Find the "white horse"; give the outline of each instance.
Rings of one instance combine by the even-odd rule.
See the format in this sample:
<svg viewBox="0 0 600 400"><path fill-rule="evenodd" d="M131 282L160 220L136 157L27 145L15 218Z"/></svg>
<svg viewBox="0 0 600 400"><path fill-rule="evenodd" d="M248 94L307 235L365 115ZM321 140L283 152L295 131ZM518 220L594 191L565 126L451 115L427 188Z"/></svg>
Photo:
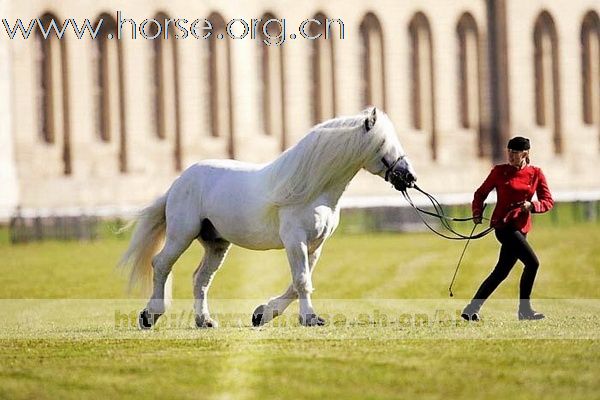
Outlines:
<svg viewBox="0 0 600 400"><path fill-rule="evenodd" d="M165 311L171 298L171 270L174 263L196 238L206 249L201 263L194 273L195 319L197 327L217 327L217 322L210 317L207 296L212 279L223 261L232 243L248 249L261 250L285 248L291 269L292 283L280 296L272 298L253 312L252 322L254 326L262 325L281 314L292 301L299 299L299 321L304 326L323 325L324 321L315 313L311 300L313 288L311 276L325 241L337 228L340 212L338 201L353 177L362 168L391 182L397 189L402 190L416 182L414 171L399 142L392 123L383 111L371 108L357 116L332 119L316 126L298 143L268 165L257 165L231 160L208 160L189 167L174 182L165 194L141 212L130 244L119 265L131 265L130 285L153 281L153 292L146 307L139 315L139 327L149 329ZM165 246L157 253L166 232Z"/></svg>

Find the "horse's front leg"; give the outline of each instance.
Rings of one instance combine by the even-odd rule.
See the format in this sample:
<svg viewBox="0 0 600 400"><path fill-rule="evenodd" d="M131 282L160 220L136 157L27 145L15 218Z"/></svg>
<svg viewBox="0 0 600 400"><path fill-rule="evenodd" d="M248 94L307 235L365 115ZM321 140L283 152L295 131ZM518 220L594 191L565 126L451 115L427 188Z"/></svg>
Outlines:
<svg viewBox="0 0 600 400"><path fill-rule="evenodd" d="M313 288L310 268L307 242L305 238L296 234L292 240L284 242L291 269L293 286L298 296L299 304L299 319L301 324L305 326L311 326L324 325L325 321L320 317L316 315L312 304L311 295Z"/></svg>
<svg viewBox="0 0 600 400"><path fill-rule="evenodd" d="M276 297L269 299L268 302L257 307L252 316L252 322L254 326L260 326L266 324L276 317L283 314L286 309L292 302L298 298L298 295L292 283L284 292L284 293ZM322 246L320 246L308 255L309 268L312 278L312 274L315 266L321 254Z"/></svg>

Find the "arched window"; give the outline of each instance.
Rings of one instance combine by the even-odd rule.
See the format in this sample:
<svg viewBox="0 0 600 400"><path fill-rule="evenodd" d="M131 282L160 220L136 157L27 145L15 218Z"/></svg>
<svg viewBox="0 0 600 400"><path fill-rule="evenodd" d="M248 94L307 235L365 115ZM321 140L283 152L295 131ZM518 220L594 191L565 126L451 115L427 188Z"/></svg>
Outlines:
<svg viewBox="0 0 600 400"><path fill-rule="evenodd" d="M230 43L226 35L224 39L219 39L217 35L225 35L225 25L225 21L222 16L217 13L212 13L208 19L212 25L212 35L207 39L208 49L209 81L210 97L210 127L212 136L217 137L224 137L228 138L228 153L230 158L235 158L233 135L233 128L231 70L231 60Z"/></svg>
<svg viewBox="0 0 600 400"><path fill-rule="evenodd" d="M98 36L95 40L94 62L96 74L95 86L97 133L100 140L107 143L118 140L118 154L119 170L123 173L127 172L127 162L126 139L124 112L124 101L122 49L120 42L117 38L117 28L116 23L112 16L106 13L101 15L96 23L101 19L103 20Z"/></svg>
<svg viewBox="0 0 600 400"><path fill-rule="evenodd" d="M336 114L334 56L334 39L335 35L327 36L325 34L327 28L326 23L326 16L322 13L318 13L312 18L320 23L311 23L309 30L310 37L315 37L321 35L316 39L312 40L312 87L313 121L315 124L334 117Z"/></svg>
<svg viewBox="0 0 600 400"><path fill-rule="evenodd" d="M558 41L554 21L548 12L544 11L538 17L535 23L534 32L534 57L536 113L536 123L542 127L548 127L553 133L554 150L556 154L561 152L560 107Z"/></svg>
<svg viewBox="0 0 600 400"><path fill-rule="evenodd" d="M583 108L583 119L586 124L595 124L600 122L600 24L600 20L597 13L593 11L589 11L585 16L582 23L581 32L581 57Z"/></svg>
<svg viewBox="0 0 600 400"><path fill-rule="evenodd" d="M258 26L259 38L258 42L261 50L260 66L262 86L262 118L264 133L270 136L281 136L281 149L283 150L287 147L286 140L284 90L285 85L284 68L283 45L276 45L280 42L275 38L281 33L279 24L274 21L270 21L276 19L274 15L270 13L266 13L262 17ZM266 23L268 37L263 31ZM265 44L265 40L272 44Z"/></svg>
<svg viewBox="0 0 600 400"><path fill-rule="evenodd" d="M59 31L63 28L58 19L49 12L40 17L45 32L51 32L45 37L38 29L35 38L36 44L37 84L38 124L41 139L48 144L56 143L58 135L62 135L61 139L62 145L63 173L68 176L72 171L70 145L69 104L67 57L67 51L65 43L65 39L59 40L54 30L50 29L51 25L55 24Z"/></svg>
<svg viewBox="0 0 600 400"><path fill-rule="evenodd" d="M479 37L478 28L475 20L470 13L464 13L458 21L456 29L459 53L458 56L459 74L458 85L460 120L461 126L466 129L476 129L478 136L478 144L479 154L481 155L483 151L480 125L481 115L480 75L479 46Z"/></svg>
<svg viewBox="0 0 600 400"><path fill-rule="evenodd" d="M458 41L459 53L459 92L460 120L463 128L477 128L479 123L479 41L477 25L471 14L465 12L460 19L456 29Z"/></svg>
<svg viewBox="0 0 600 400"><path fill-rule="evenodd" d="M179 90L177 48L175 25L175 21L171 19L163 12L157 14L153 20L149 20L147 30L149 38L154 38L151 42L153 49L153 78L154 98L155 133L159 139L167 139L173 142L174 146L173 154L174 158L174 166L177 171L182 169L181 155L179 113Z"/></svg>
<svg viewBox="0 0 600 400"><path fill-rule="evenodd" d="M414 128L430 134L430 145L432 158L436 159L435 106L434 62L432 36L429 21L423 13L419 12L414 15L409 24L409 32L411 48L410 60L411 72L410 78L411 86L412 123Z"/></svg>
<svg viewBox="0 0 600 400"><path fill-rule="evenodd" d="M362 58L363 62L363 96L364 105L371 105L385 109L385 77L384 46L383 33L381 25L377 17L372 13L368 13L363 19L360 26L363 48Z"/></svg>

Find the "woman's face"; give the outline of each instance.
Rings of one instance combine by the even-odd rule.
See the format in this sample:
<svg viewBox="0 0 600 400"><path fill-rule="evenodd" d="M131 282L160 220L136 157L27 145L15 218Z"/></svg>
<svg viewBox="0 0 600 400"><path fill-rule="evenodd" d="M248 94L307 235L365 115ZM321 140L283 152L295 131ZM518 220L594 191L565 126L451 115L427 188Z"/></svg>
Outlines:
<svg viewBox="0 0 600 400"><path fill-rule="evenodd" d="M511 149L507 149L508 159L508 163L512 166L519 168L525 164L527 155L528 157L528 150L522 151L515 150Z"/></svg>

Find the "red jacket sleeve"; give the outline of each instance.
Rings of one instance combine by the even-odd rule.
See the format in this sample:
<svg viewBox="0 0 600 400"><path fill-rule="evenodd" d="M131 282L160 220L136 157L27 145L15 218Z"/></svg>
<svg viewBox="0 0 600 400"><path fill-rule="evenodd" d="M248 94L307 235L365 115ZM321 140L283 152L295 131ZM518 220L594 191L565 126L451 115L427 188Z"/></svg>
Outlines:
<svg viewBox="0 0 600 400"><path fill-rule="evenodd" d="M533 207L532 212L537 213L543 213L548 211L552 209L554 202L552 197L545 177L541 169L538 169L538 183L536 189L537 201L532 201Z"/></svg>
<svg viewBox="0 0 600 400"><path fill-rule="evenodd" d="M495 188L496 184L496 166L491 171L488 176L479 188L475 191L474 196L472 203L472 215L475 217L482 216L484 202L491 191Z"/></svg>

